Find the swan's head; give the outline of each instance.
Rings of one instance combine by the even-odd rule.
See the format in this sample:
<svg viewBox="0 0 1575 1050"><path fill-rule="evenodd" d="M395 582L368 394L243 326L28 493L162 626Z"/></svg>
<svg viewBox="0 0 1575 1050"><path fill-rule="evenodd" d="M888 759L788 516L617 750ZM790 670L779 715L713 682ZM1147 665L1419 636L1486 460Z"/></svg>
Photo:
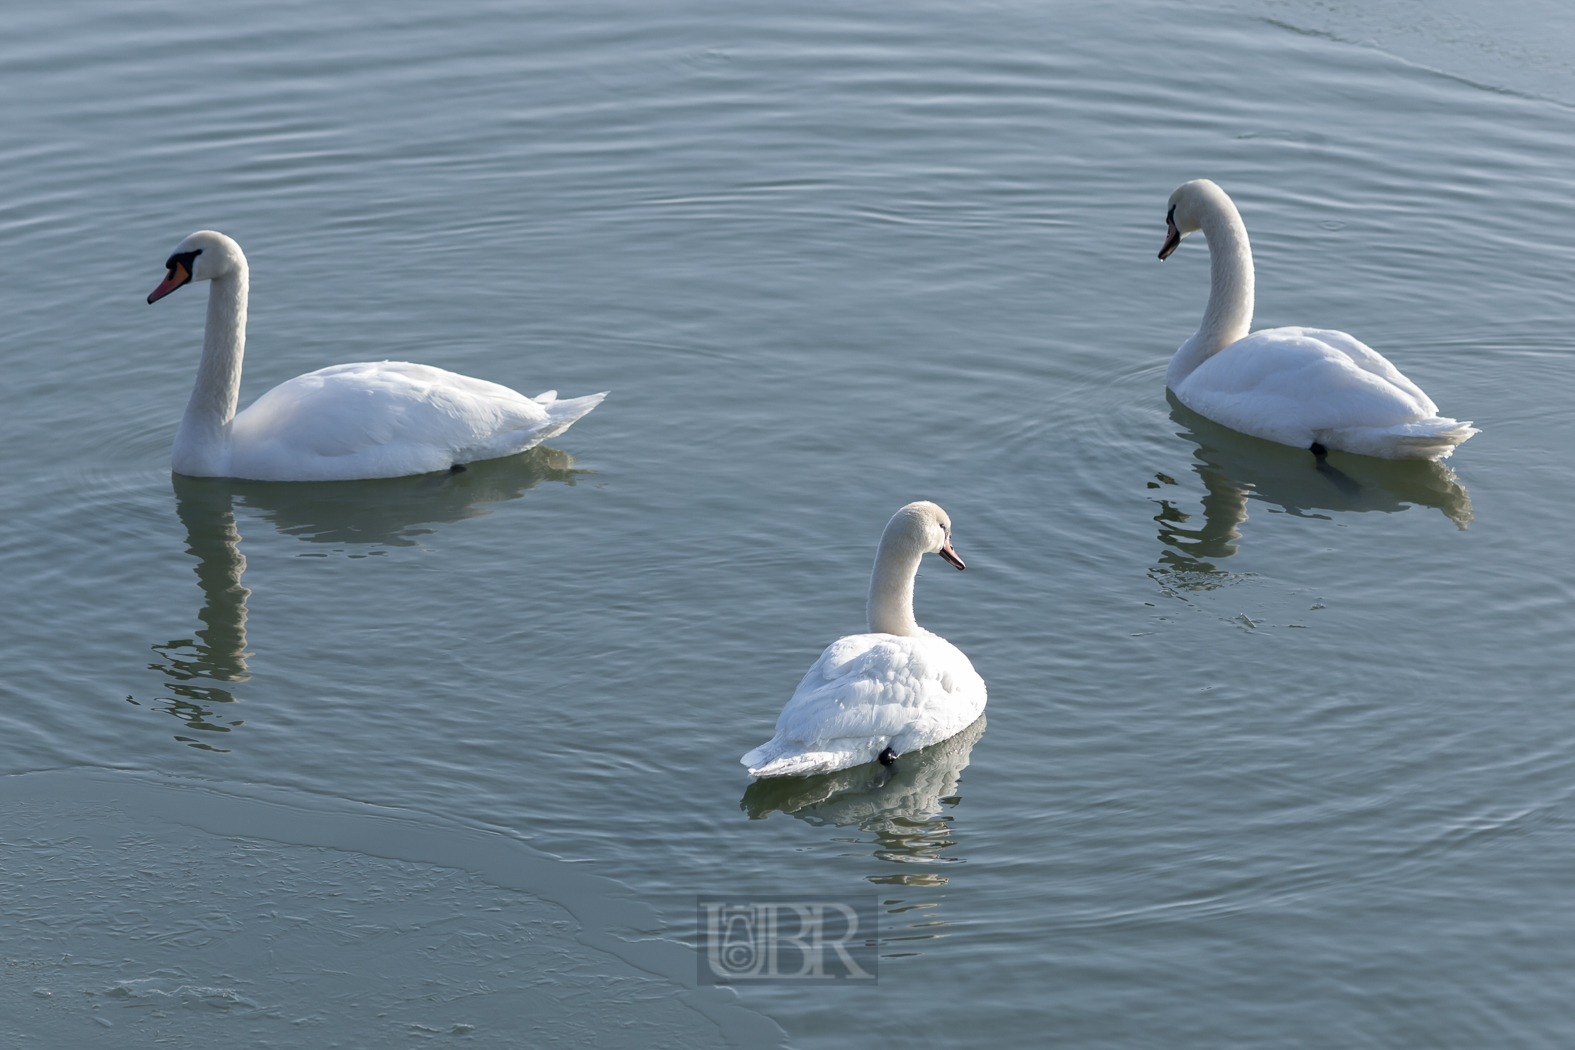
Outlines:
<svg viewBox="0 0 1575 1050"><path fill-rule="evenodd" d="M1205 215L1221 211L1232 212L1235 208L1228 196L1217 184L1207 179L1198 179L1183 184L1171 194L1168 204L1166 237L1158 256L1160 260L1166 259L1175 251L1183 237L1200 229Z"/></svg>
<svg viewBox="0 0 1575 1050"><path fill-rule="evenodd" d="M148 297L148 303L152 303L190 282L219 278L246 269L245 256L236 242L222 233L205 230L193 233L178 244L165 263L168 272L165 278Z"/></svg>
<svg viewBox="0 0 1575 1050"><path fill-rule="evenodd" d="M952 547L951 538L951 524L949 516L940 506L928 501L915 501L898 510L888 524L883 535L882 546L892 541L917 549L922 553L936 553L958 569L964 569L965 565Z"/></svg>

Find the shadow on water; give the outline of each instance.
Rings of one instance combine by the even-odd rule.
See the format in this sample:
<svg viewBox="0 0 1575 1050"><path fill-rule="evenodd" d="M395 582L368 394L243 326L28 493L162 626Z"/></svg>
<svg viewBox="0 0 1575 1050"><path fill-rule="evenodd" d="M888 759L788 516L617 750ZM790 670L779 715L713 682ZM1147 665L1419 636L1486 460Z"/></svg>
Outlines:
<svg viewBox="0 0 1575 1050"><path fill-rule="evenodd" d="M928 748L900 757L891 768L874 763L811 777L772 777L751 783L739 805L751 819L764 819L774 812L782 812L816 826L856 827L875 836L875 857L893 864L926 867L961 860L944 852L955 847L950 809L961 801L956 793L962 771L968 765L971 749L985 730L986 720L983 715L960 733ZM878 884L921 886L944 886L948 879L930 870L868 876L868 881Z"/></svg>
<svg viewBox="0 0 1575 1050"><path fill-rule="evenodd" d="M183 500L201 488L236 499L244 509L271 523L278 532L315 543L416 546L439 525L489 515L489 505L517 499L547 480L573 485L579 476L595 473L574 468L574 458L566 452L540 446L519 455L475 463L457 475L441 472L408 477L347 482L260 482L176 477L177 495Z"/></svg>
<svg viewBox="0 0 1575 1050"><path fill-rule="evenodd" d="M1194 468L1205 486L1202 523L1191 528L1193 516L1168 499L1155 497L1160 542L1165 545L1157 572L1166 574L1168 583L1195 590L1218 586L1232 578L1212 563L1235 555L1241 535L1240 527L1248 518L1248 500L1260 500L1290 515L1330 520L1328 515L1316 511L1393 513L1417 506L1436 508L1463 531L1473 519L1469 494L1442 463L1416 460L1400 461L1331 452L1322 463L1309 452L1248 436L1214 423L1183 405L1167 390L1172 420L1184 428L1177 435L1197 443ZM1150 490L1178 484L1176 480L1160 473L1148 483Z"/></svg>
<svg viewBox="0 0 1575 1050"><path fill-rule="evenodd" d="M240 582L246 567L234 510L237 505L272 524L278 532L310 542L344 545L415 546L438 525L489 515L488 505L519 498L546 480L573 484L577 476L594 472L575 469L572 455L540 446L519 455L473 464L465 472L349 482L271 483L172 475L177 514L187 531L187 552L199 559L195 571L204 599L195 636L151 646L159 658L148 667L165 676L168 695L157 698L164 710L181 720L189 731L228 734L244 720L225 720L217 713L240 699L228 687L247 680L247 600L252 592ZM175 739L204 750L225 751L196 737L179 736Z"/></svg>
<svg viewBox="0 0 1575 1050"><path fill-rule="evenodd" d="M216 705L234 703L238 700L228 689L211 683L235 683L247 681L246 601L251 592L240 582L247 563L237 546L241 540L228 494L216 499L211 493L182 488L196 480L174 475L178 515L187 531L187 552L199 559L195 570L205 601L197 616L202 625L195 638L177 639L151 647L160 659L148 667L168 677L165 688L174 695L160 698L168 712L183 721L189 730L228 733L243 720L219 724ZM223 750L196 739L177 735L176 739L205 750Z"/></svg>
<svg viewBox="0 0 1575 1050"><path fill-rule="evenodd" d="M987 727L984 715L955 736L920 751L901 756L892 768L873 763L818 776L768 778L751 783L739 804L752 820L764 820L773 812L785 813L815 826L853 827L874 835L875 858L908 869L865 877L868 881L899 895L904 887L922 892L947 886L949 879L936 871L940 865L964 859L947 853L957 846L951 810L962 801L957 793L962 771L969 763L971 749ZM890 919L882 920L881 946L883 959L918 955L918 944L947 936L937 900L912 900L896 895L880 902ZM868 845L868 840L854 838L833 840Z"/></svg>

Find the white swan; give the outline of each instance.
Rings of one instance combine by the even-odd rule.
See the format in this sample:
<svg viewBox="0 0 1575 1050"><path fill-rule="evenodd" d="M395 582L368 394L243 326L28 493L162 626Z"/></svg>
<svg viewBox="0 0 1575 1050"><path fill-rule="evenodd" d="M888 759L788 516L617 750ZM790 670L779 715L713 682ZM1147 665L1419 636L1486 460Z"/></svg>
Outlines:
<svg viewBox="0 0 1575 1050"><path fill-rule="evenodd" d="M234 240L215 231L199 231L182 240L166 262L167 276L147 298L150 304L192 281L211 280L202 358L194 387L172 449L172 470L181 475L283 481L344 480L403 476L459 468L465 463L515 454L560 433L604 399L605 393L559 401L554 390L530 400L510 388L425 365L388 361L336 365L295 377L265 393L243 412L236 413L244 345L249 278L246 258Z"/></svg>
<svg viewBox="0 0 1575 1050"><path fill-rule="evenodd" d="M1186 235L1201 228L1209 244L1212 286L1201 326L1174 354L1167 371L1166 384L1187 407L1236 431L1321 454L1330 449L1391 459L1442 459L1479 430L1467 423L1440 416L1434 401L1382 356L1345 332L1291 326L1248 333L1254 307L1254 271L1246 230L1233 201L1214 182L1204 179L1184 183L1170 195L1166 238L1158 258L1167 259Z"/></svg>
<svg viewBox="0 0 1575 1050"><path fill-rule="evenodd" d="M960 570L965 566L951 546L951 524L945 512L932 502L920 501L903 506L892 518L883 533L871 578L868 607L870 633L844 637L828 646L805 676L779 716L774 737L740 759L752 776L803 775L831 772L876 760L889 764L898 756L948 738L974 723L986 705L986 686L965 655L950 643L916 625L913 614L914 579L923 553L937 553Z"/></svg>

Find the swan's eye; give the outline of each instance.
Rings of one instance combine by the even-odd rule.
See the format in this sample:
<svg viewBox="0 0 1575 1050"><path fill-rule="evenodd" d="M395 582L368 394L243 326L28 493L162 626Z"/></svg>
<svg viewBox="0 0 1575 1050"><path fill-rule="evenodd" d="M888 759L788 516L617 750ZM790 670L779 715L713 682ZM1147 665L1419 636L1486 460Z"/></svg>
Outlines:
<svg viewBox="0 0 1575 1050"><path fill-rule="evenodd" d="M1174 224L1174 219L1175 205L1172 205L1167 213L1167 224Z"/></svg>
<svg viewBox="0 0 1575 1050"><path fill-rule="evenodd" d="M166 269L172 270L178 265L184 266L188 273L192 270L193 262L196 256L202 254L202 250L198 249L190 252L172 254L166 261Z"/></svg>

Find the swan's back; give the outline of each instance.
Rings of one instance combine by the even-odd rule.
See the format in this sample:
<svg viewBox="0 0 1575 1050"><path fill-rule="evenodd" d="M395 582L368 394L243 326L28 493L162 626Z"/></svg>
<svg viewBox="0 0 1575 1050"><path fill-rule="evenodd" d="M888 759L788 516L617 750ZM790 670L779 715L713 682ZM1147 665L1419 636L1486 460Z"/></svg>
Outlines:
<svg viewBox="0 0 1575 1050"><path fill-rule="evenodd" d="M985 684L962 651L936 635L901 636L871 633L844 637L828 646L806 674L779 717L773 739L746 754L741 760L753 776L798 775L835 770L872 761L887 747L898 753L914 751L951 736L972 723L983 710L987 697Z"/></svg>
<svg viewBox="0 0 1575 1050"><path fill-rule="evenodd" d="M554 402L536 402L505 386L421 364L387 361L336 365L298 376L270 390L233 419L228 474L264 480L335 480L406 475L447 469L454 464L520 451L561 430L602 398L577 399L578 410L566 422L553 412Z"/></svg>

